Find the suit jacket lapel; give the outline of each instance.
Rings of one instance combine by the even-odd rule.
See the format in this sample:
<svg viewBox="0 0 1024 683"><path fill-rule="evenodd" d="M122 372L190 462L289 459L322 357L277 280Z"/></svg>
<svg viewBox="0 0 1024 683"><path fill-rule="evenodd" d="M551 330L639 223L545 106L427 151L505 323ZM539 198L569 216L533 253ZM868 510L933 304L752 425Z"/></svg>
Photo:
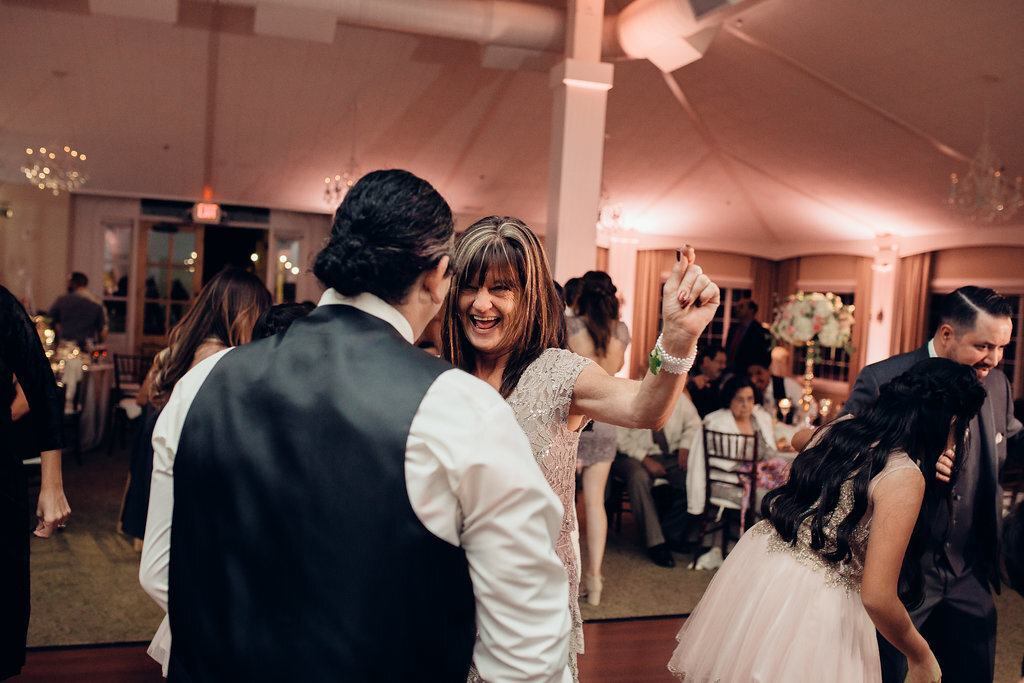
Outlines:
<svg viewBox="0 0 1024 683"><path fill-rule="evenodd" d="M998 459L998 447L996 441L998 426L995 415L995 399L989 389L989 382L984 382L985 388L989 393L988 400L985 400L979 413L979 439L980 451L989 471L979 473L979 482L984 481L983 477L995 483L998 479L999 464ZM995 509L996 518L1000 519L1002 504L1001 496L993 496L996 498Z"/></svg>

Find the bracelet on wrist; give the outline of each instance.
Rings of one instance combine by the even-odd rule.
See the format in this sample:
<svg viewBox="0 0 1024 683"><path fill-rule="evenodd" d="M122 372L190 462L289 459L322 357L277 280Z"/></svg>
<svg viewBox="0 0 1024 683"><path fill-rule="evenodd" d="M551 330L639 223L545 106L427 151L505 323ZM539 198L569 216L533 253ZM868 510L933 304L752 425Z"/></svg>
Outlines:
<svg viewBox="0 0 1024 683"><path fill-rule="evenodd" d="M684 358L670 355L665 352L662 345L662 335L659 336L649 356L649 368L652 374L656 375L663 370L671 374L685 374L691 369L695 361L696 355L696 349L688 356Z"/></svg>

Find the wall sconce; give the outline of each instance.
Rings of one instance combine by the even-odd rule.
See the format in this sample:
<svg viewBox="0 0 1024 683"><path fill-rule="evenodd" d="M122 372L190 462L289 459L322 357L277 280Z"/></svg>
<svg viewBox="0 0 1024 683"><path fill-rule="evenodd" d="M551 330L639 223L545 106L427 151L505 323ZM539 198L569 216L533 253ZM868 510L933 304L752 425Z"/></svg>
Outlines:
<svg viewBox="0 0 1024 683"><path fill-rule="evenodd" d="M891 272L898 258L899 250L899 245L894 236L889 234L880 234L876 236L874 248L875 254L872 270L879 273Z"/></svg>
<svg viewBox="0 0 1024 683"><path fill-rule="evenodd" d="M14 214L13 209L3 204L0 208L0 218L7 219L12 218Z"/></svg>

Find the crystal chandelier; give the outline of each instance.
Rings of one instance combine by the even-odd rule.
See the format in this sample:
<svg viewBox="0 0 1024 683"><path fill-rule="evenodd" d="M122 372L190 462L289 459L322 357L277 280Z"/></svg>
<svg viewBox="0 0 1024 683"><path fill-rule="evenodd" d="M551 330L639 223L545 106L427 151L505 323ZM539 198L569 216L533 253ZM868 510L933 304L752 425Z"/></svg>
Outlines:
<svg viewBox="0 0 1024 683"><path fill-rule="evenodd" d="M336 174L332 177L328 176L324 178L323 202L333 210L337 209L347 193L360 177L358 165L356 161L356 114L357 104L353 103L351 109L352 120L351 129L351 146L349 163L346 169Z"/></svg>
<svg viewBox="0 0 1024 683"><path fill-rule="evenodd" d="M628 225L623 214L623 202L611 202L606 191L602 190L596 225L596 233L599 238L607 238L610 242L627 243L637 243L637 230Z"/></svg>
<svg viewBox="0 0 1024 683"><path fill-rule="evenodd" d="M337 208L349 190L358 179L358 169L353 156L350 160L349 164L346 170L331 177L325 177L324 181L325 185L323 195L323 199L324 203L333 209Z"/></svg>
<svg viewBox="0 0 1024 683"><path fill-rule="evenodd" d="M77 191L89 178L84 169L86 155L66 145L61 148L57 146L26 149L26 162L21 168L27 179L41 189L49 189L55 197L62 191L69 192Z"/></svg>
<svg viewBox="0 0 1024 683"><path fill-rule="evenodd" d="M973 222L991 223L1008 220L1024 203L1022 196L1022 179L1019 175L1013 183L1004 176L1001 162L996 158L989 145L987 125L982 144L972 161L966 174L961 176L955 173L951 174L950 192L947 202L951 208Z"/></svg>

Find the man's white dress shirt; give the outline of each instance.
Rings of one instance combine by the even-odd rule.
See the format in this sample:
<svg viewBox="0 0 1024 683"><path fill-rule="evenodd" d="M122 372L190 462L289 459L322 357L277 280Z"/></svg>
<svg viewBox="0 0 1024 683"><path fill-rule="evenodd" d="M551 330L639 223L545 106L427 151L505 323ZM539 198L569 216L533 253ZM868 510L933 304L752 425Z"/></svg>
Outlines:
<svg viewBox="0 0 1024 683"><path fill-rule="evenodd" d="M681 448L690 448L693 440L700 432L702 423L698 411L688 396L684 392L680 396L672 413L668 419L663 430L671 452L665 455L671 456ZM651 429L634 429L618 426L616 434L618 451L641 462L650 455L661 455L661 448L654 442Z"/></svg>

